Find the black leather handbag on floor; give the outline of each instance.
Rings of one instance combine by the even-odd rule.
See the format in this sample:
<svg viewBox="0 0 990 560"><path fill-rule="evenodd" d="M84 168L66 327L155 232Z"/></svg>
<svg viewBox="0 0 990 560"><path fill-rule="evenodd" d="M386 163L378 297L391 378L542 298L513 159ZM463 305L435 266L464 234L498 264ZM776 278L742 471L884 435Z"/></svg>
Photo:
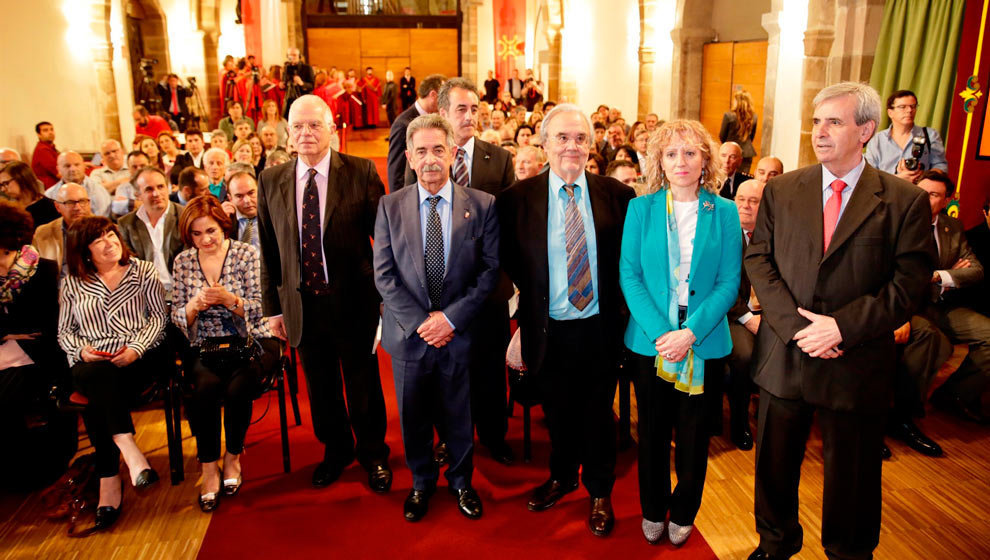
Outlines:
<svg viewBox="0 0 990 560"><path fill-rule="evenodd" d="M247 364L260 355L261 348L252 337L226 336L222 337L207 337L200 346L199 355L200 359L204 365L212 369L232 370Z"/></svg>

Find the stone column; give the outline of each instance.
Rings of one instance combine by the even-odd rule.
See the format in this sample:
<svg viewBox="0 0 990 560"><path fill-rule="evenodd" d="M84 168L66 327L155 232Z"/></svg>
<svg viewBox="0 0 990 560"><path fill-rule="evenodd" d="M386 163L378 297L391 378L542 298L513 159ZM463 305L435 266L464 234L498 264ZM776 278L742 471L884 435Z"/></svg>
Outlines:
<svg viewBox="0 0 990 560"><path fill-rule="evenodd" d="M113 58L113 47L110 35L110 23L111 5L109 0L92 0L91 8L92 18L90 26L92 42L90 50L101 96L99 109L102 116L103 129L100 133L98 143L107 138L121 139L121 132L115 80L112 66Z"/></svg>
<svg viewBox="0 0 990 560"><path fill-rule="evenodd" d="M214 127L219 120L221 114L220 99L220 62L218 58L218 45L220 30L219 20L220 0L201 0L198 16L198 31L202 33L204 60L206 83L202 85L200 89L209 112L208 120L210 128Z"/></svg>
<svg viewBox="0 0 990 560"><path fill-rule="evenodd" d="M480 79L477 72L478 62L478 9L483 4L483 0L461 0L462 23L461 28L461 76L469 77L474 81Z"/></svg>
<svg viewBox="0 0 990 560"><path fill-rule="evenodd" d="M804 166L815 163L817 159L813 151L811 140L812 117L814 112L813 99L818 92L829 84L828 72L829 56L835 36L834 17L834 4L829 0L810 0L808 7L808 27L805 33L805 57L803 71L803 89L801 99L801 134L798 166Z"/></svg>
<svg viewBox="0 0 990 560"><path fill-rule="evenodd" d="M657 0L639 0L640 28L640 46L638 51L639 59L639 78L637 112L637 120L643 121L648 113L653 112L654 65L656 58L656 48L655 31L653 23L655 17Z"/></svg>
<svg viewBox="0 0 990 560"><path fill-rule="evenodd" d="M840 0L835 3L834 25L835 37L830 54L828 76L830 84L845 81L869 82L877 42L882 22L884 0Z"/></svg>
<svg viewBox="0 0 990 560"><path fill-rule="evenodd" d="M783 0L772 0L770 12L762 15L762 27L768 32L768 41L762 123L762 139L760 149L760 154L767 155L772 153L775 95L777 84L777 73L780 49L780 32L779 19L783 6Z"/></svg>
<svg viewBox="0 0 990 560"><path fill-rule="evenodd" d="M700 115L703 57L703 45L715 39L715 31L711 27L713 0L678 0L676 8L676 22L671 34L673 45L671 81L674 86L671 92L671 119L683 118L698 119Z"/></svg>
<svg viewBox="0 0 990 560"><path fill-rule="evenodd" d="M561 66L562 52L563 7L562 0L546 0L547 9L548 73L546 79L547 92L544 99L560 102L565 102L565 95L568 101L573 102L576 97L576 86L571 79L566 86L564 86Z"/></svg>

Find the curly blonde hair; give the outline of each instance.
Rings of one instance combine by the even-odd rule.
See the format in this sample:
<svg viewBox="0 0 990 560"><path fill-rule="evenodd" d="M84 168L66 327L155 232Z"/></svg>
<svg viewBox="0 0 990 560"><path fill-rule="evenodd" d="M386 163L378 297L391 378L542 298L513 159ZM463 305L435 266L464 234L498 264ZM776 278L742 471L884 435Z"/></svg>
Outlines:
<svg viewBox="0 0 990 560"><path fill-rule="evenodd" d="M662 152L676 140L680 139L696 145L702 153L704 160L700 186L713 194L717 194L725 177L715 157L718 151L717 145L707 130L699 121L682 119L666 122L651 133L648 141L646 157L639 162L651 194L670 186L662 166Z"/></svg>

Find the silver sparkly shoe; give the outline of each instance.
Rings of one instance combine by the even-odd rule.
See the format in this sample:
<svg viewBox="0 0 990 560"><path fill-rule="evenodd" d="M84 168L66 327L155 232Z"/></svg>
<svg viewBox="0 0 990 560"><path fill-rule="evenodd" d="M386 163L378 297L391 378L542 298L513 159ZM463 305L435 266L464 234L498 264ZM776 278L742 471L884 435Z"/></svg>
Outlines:
<svg viewBox="0 0 990 560"><path fill-rule="evenodd" d="M665 522L651 522L644 518L642 521L642 530L645 538L649 544L654 545L660 544L663 540L665 529Z"/></svg>
<svg viewBox="0 0 990 560"><path fill-rule="evenodd" d="M689 537L693 529L693 525L683 526L678 525L674 522L670 522L668 527L669 539L674 546L681 546Z"/></svg>

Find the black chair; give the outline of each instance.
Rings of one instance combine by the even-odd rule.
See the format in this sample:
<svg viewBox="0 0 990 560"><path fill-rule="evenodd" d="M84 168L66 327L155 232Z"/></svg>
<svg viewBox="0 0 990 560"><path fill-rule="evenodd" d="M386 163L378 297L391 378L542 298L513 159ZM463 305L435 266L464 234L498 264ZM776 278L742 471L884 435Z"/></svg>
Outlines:
<svg viewBox="0 0 990 560"><path fill-rule="evenodd" d="M515 402L523 407L523 459L526 464L532 461L531 418L531 407L542 403L531 375L526 372L509 367L509 395L507 416L512 417Z"/></svg>

